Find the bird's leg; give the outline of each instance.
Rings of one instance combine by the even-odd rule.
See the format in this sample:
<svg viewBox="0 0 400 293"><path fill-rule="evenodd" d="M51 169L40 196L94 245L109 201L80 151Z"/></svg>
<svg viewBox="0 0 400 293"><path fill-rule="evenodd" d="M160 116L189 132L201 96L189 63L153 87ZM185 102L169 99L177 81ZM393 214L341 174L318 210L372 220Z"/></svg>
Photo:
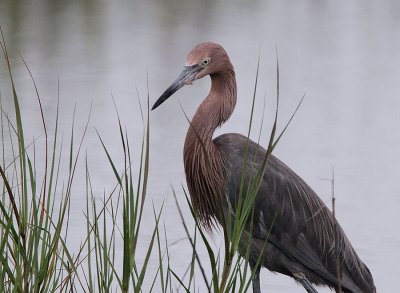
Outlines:
<svg viewBox="0 0 400 293"><path fill-rule="evenodd" d="M293 273L293 277L299 282L301 283L308 293L318 293L318 292L307 278L303 273Z"/></svg>
<svg viewBox="0 0 400 293"><path fill-rule="evenodd" d="M260 267L258 264L257 266L251 262L250 261L250 266L253 276L252 274L252 279L253 293L261 293L260 286Z"/></svg>

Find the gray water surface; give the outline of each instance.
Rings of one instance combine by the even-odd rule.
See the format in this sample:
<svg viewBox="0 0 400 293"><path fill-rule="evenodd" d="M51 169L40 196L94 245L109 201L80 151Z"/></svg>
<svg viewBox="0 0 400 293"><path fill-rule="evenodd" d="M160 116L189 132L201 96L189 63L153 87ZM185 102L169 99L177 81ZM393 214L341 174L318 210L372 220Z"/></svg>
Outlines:
<svg viewBox="0 0 400 293"><path fill-rule="evenodd" d="M275 94L277 50L279 57L281 92L279 124L281 130L305 92L307 98L275 151L276 155L294 170L314 188L326 204L330 207L331 186L328 180L334 167L337 218L362 259L370 268L379 292L396 292L400 284L400 235L398 226L400 218L400 131L400 5L398 1L188 1L173 0L125 1L9 1L0 1L0 21L11 58L26 129L26 137L44 137L33 86L18 53L26 60L38 86L48 124L54 121L58 91L58 80L60 85L60 131L68 142L75 105L76 109L75 132L81 135L92 103L92 115L83 148L88 151L88 160L95 194L100 198L114 187L115 181L97 136L96 129L100 132L114 158L122 157L113 96L138 157L143 128L136 90L144 105L146 101L148 78L151 104L168 87L183 67L186 55L193 46L202 41L214 41L224 45L236 69L238 85L238 102L234 115L217 133L234 132L247 133L258 56L261 60L259 85L252 138L257 141L261 121L264 94L267 98L261 143L266 144L275 106ZM149 226L143 230L143 246L147 245L153 223L152 201L158 210L164 201L163 219L170 243L185 237L172 194L171 185L176 189L186 216L190 218L180 185L185 182L182 159L183 142L188 125L179 103L190 117L208 91L210 82L206 78L179 91L167 102L151 114L151 167L145 221ZM80 161L72 195L70 231L72 247L79 247L85 232L83 211L85 204L84 160ZM263 271L261 276L264 292L305 292L302 288L289 278ZM176 272L183 275L191 255L189 243L183 239L170 247L170 258ZM2 64L0 71L0 87L4 109L12 110L12 104L7 74ZM212 237L217 250L221 245L221 236L217 233ZM158 260L155 256L150 268L156 268ZM39 139L36 146L38 153L43 145Z"/></svg>

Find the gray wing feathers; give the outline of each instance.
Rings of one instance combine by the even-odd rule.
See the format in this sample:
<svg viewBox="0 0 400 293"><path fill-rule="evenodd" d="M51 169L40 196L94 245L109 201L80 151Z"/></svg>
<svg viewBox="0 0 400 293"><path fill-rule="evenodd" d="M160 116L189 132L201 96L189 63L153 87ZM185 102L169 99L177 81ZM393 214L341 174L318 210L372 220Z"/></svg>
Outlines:
<svg viewBox="0 0 400 293"><path fill-rule="evenodd" d="M334 266L334 261L339 255L343 275L341 283L344 288L356 292L374 292L374 290L359 289L360 284L373 284L372 277L368 269L360 260L340 226L333 218L332 214L323 202L307 184L294 172L277 158L271 155L269 159L266 171L256 198L257 208L261 209L259 223L264 234L268 241L278 248L288 259L305 267L311 272L317 276L313 281L318 284L318 277L327 281L333 285L337 282ZM245 171L245 182L259 170L266 152L263 148L240 134L225 134L218 137L214 140L225 157L227 164L227 182L231 204L234 205L240 185L242 175L243 161L247 150L250 159L246 163L248 170L252 168L253 172Z"/></svg>

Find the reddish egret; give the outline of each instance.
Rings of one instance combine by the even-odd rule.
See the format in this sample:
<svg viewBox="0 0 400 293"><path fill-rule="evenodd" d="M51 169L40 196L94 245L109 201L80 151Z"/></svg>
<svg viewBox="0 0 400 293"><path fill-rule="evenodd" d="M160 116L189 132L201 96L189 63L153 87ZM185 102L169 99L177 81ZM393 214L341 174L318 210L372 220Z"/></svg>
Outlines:
<svg viewBox="0 0 400 293"><path fill-rule="evenodd" d="M260 292L259 273L261 265L272 271L290 276L303 285L308 292L317 292L313 285L325 285L338 291L362 293L376 292L372 276L368 268L359 258L342 229L326 206L313 190L293 171L278 159L271 155L255 199L251 222L255 226L248 232L251 236L250 253L240 253L247 258L253 271L253 292ZM198 45L189 53L182 73L160 97L151 109L156 108L183 86L208 75L211 77L211 90L197 110L189 126L184 145L184 164L188 188L193 206L198 213L201 223L207 228L212 228L216 222L225 225L223 218L227 206L234 210L229 212L229 217L235 217L235 210L242 182L248 185L252 171L259 170L266 155L266 150L246 137L235 133L224 134L213 139L214 130L229 118L235 107L237 95L235 72L226 51L218 44L207 42ZM248 174L242 175L243 164L247 165ZM246 161L246 151L248 156L256 159Z"/></svg>

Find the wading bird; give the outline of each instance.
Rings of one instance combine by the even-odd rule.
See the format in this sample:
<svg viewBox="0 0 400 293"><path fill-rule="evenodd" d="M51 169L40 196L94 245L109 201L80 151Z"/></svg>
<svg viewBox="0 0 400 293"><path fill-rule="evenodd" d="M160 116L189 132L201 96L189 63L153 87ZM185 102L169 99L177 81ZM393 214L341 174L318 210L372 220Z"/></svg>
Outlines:
<svg viewBox="0 0 400 293"><path fill-rule="evenodd" d="M260 292L259 272L261 265L272 271L288 275L301 283L308 292L317 292L313 285L325 285L337 291L363 293L376 292L372 276L368 268L359 258L342 229L326 206L313 190L291 169L271 154L257 192L250 221L252 224L250 245L250 253L238 251L243 257L247 257L254 274L252 280L253 292ZM184 69L180 75L160 97L153 106L152 111L182 87L208 75L211 77L211 90L197 110L189 126L184 145L184 164L187 182L192 204L205 228L210 229L218 222L222 225L226 225L226 217L234 217L239 194L241 190L245 190L255 172L259 171L266 156L266 150L246 137L235 133L224 134L213 139L214 130L226 121L233 112L237 97L237 89L234 68L225 50L218 44L207 42L198 45L188 54ZM226 213L227 205L232 210ZM243 182L245 186L241 189Z"/></svg>

